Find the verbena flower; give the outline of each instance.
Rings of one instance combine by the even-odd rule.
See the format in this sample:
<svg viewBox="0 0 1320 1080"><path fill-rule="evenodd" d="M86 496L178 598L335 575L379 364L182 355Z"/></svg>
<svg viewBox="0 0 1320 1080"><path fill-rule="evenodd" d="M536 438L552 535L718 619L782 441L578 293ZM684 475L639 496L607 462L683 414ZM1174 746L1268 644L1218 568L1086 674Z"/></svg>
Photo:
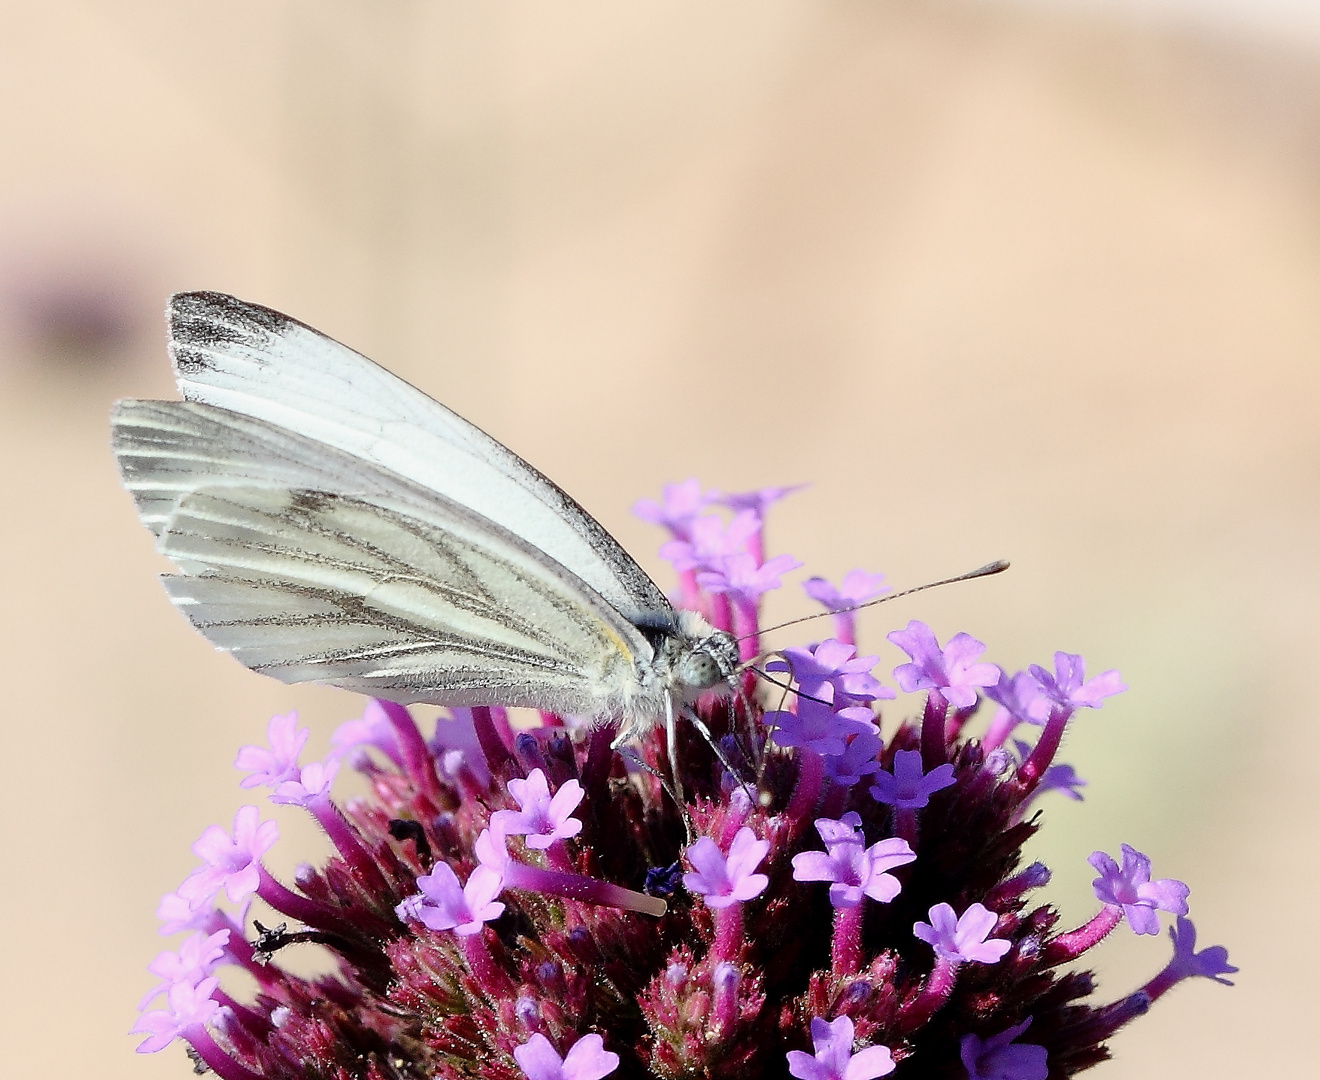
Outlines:
<svg viewBox="0 0 1320 1080"><path fill-rule="evenodd" d="M838 588L814 578L807 588L836 618L835 638L759 658L759 600L797 561L763 554L765 508L788 489L720 496L688 480L638 512L669 530L681 601L742 638L743 655L775 682L758 691L748 668L731 696L706 695L696 707L735 774L689 724L678 728L683 808L666 792L667 750L658 729L620 757L610 719L539 715L539 726L517 731L501 708L452 709L425 732L409 708L375 700L335 734L327 760L300 762L308 735L292 714L271 720L265 745L240 750L241 786L308 813L333 844L332 856L282 882L263 863L279 833L254 804L238 810L231 831L212 825L193 846L200 866L160 902L162 933L187 935L149 965L155 979L134 1029L148 1053L182 1039L196 1062L227 1080L458 1080L593 1080L652 1077L1034 1080L1071 1076L1107 1057L1107 1039L1174 986L1194 976L1224 983L1235 970L1222 947L1197 948L1184 883L1153 877L1149 859L1124 843L1119 860L1094 852L1096 912L1078 927L1061 929L1058 911L1031 898L1050 878L1043 864L1021 865L1021 848L1041 824L1036 800L1052 789L1074 797L1081 781L1054 756L1074 715L1124 688L1115 671L1087 679L1081 658L1067 652L1012 675L980 659L986 647L965 632L940 640L918 620L889 636L911 658L892 673L901 690L926 693L918 716L881 725L877 704L892 696L854 644L850 606L881 594L880 576L853 571ZM1096 1003L1084 954L1122 922L1148 936L1170 915L1173 957L1144 984L1113 1001ZM330 955L329 974L304 976L295 954L313 948ZM334 793L348 767L359 772L367 793L347 800ZM983 695L996 707L982 726Z"/></svg>

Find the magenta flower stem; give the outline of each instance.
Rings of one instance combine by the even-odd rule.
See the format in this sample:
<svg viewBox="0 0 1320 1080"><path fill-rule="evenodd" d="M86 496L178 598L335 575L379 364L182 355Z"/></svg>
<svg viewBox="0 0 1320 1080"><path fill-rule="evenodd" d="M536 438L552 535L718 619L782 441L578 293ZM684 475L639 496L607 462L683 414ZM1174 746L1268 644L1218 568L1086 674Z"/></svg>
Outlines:
<svg viewBox="0 0 1320 1080"><path fill-rule="evenodd" d="M863 957L862 944L863 915L865 899L852 907L842 907L835 910L834 923L831 951L832 973L836 976L847 976L856 974L861 970Z"/></svg>
<svg viewBox="0 0 1320 1080"><path fill-rule="evenodd" d="M714 909L715 937L711 952L715 961L737 961L743 944L743 927L742 904L735 902L726 907Z"/></svg>
<svg viewBox="0 0 1320 1080"><path fill-rule="evenodd" d="M1121 907L1106 904L1088 923L1077 929L1057 936L1047 944L1042 960L1045 966L1053 966L1072 961L1104 939L1122 921L1123 913Z"/></svg>
<svg viewBox="0 0 1320 1080"><path fill-rule="evenodd" d="M740 659L745 662L753 659L760 654L759 637L759 624L756 600L737 599L732 606L732 632L738 639Z"/></svg>
<svg viewBox="0 0 1320 1080"><path fill-rule="evenodd" d="M910 847L915 848L918 832L918 811L914 808L903 808L895 807L893 812L894 828L894 835L908 843Z"/></svg>
<svg viewBox="0 0 1320 1080"><path fill-rule="evenodd" d="M388 890L387 882L371 854L365 849L357 832L343 816L327 794L320 794L308 800L307 809L311 812L338 852L367 887L383 892Z"/></svg>
<svg viewBox="0 0 1320 1080"><path fill-rule="evenodd" d="M955 985L958 963L944 958L938 958L930 975L917 997L900 1010L899 1019L903 1031L912 1030L925 1024L950 996Z"/></svg>
<svg viewBox="0 0 1320 1080"><path fill-rule="evenodd" d="M1149 981L1141 990L1152 1003L1174 986L1187 977L1185 973L1175 970L1175 966L1171 964Z"/></svg>
<svg viewBox="0 0 1320 1080"><path fill-rule="evenodd" d="M546 851L546 857L551 869L557 872L568 874L573 873L573 867L565 843L561 840L555 840Z"/></svg>
<svg viewBox="0 0 1320 1080"><path fill-rule="evenodd" d="M464 935L458 935L457 939L465 962L479 988L493 1001L509 998L514 990L513 983L492 956L485 938L485 931Z"/></svg>
<svg viewBox="0 0 1320 1080"><path fill-rule="evenodd" d="M445 799L434 766L434 759L411 715L405 707L393 702L379 701L394 730L405 770L418 786L419 790L437 807L444 805Z"/></svg>
<svg viewBox="0 0 1320 1080"><path fill-rule="evenodd" d="M222 1005L229 1009L235 1020L249 1031L263 1039L270 1031L272 1027L271 1021L265 1016L253 1009L239 1003L223 990L216 989L211 996Z"/></svg>
<svg viewBox="0 0 1320 1080"><path fill-rule="evenodd" d="M637 912L658 917L664 915L669 905L663 899L636 892L605 882L575 874L533 867L511 859L504 867L504 879L506 887L556 896L584 903Z"/></svg>
<svg viewBox="0 0 1320 1080"><path fill-rule="evenodd" d="M832 619L835 638L846 645L856 645L855 634L855 616L851 611L842 613L834 613Z"/></svg>
<svg viewBox="0 0 1320 1080"><path fill-rule="evenodd" d="M679 584L679 607L688 610L698 610L700 603L701 595L700 590L696 582L696 569L689 569L678 572Z"/></svg>
<svg viewBox="0 0 1320 1080"><path fill-rule="evenodd" d="M608 779L615 757L612 744L618 730L612 721L596 726L591 732L587 758L582 768L581 782L586 794L586 802L589 807L607 807L611 802L608 790Z"/></svg>
<svg viewBox="0 0 1320 1080"><path fill-rule="evenodd" d="M924 772L929 772L947 762L947 744L945 740L945 731L947 704L938 689L932 689L928 694L923 715L921 735L922 764Z"/></svg>
<svg viewBox="0 0 1320 1080"><path fill-rule="evenodd" d="M294 893L271 876L264 866L259 866L259 884L256 891L258 896L276 910L307 925L324 929L342 929L345 924L334 911L319 903Z"/></svg>
<svg viewBox="0 0 1320 1080"><path fill-rule="evenodd" d="M815 808L820 795L824 774L824 765L822 757L814 752L800 747L797 752L799 771L794 791L785 813L793 824L793 835L799 833L814 816Z"/></svg>
<svg viewBox="0 0 1320 1080"><path fill-rule="evenodd" d="M717 629L728 631L732 630L732 620L729 600L727 594L713 594L710 599L710 623Z"/></svg>
<svg viewBox="0 0 1320 1080"><path fill-rule="evenodd" d="M227 1054L214 1040L203 1024L193 1024L184 1028L180 1033L196 1052L199 1058L218 1076L225 1080L262 1080L260 1075L240 1064Z"/></svg>
<svg viewBox="0 0 1320 1080"><path fill-rule="evenodd" d="M495 727L506 747L512 748L515 744L515 734L508 717L508 711L502 706L492 706L490 712Z"/></svg>
<svg viewBox="0 0 1320 1080"><path fill-rule="evenodd" d="M510 779L523 777L523 773L509 747L501 737L491 708L484 706L475 706L471 709L476 737L492 774L506 782Z"/></svg>
<svg viewBox="0 0 1320 1080"><path fill-rule="evenodd" d="M849 794L849 788L841 784L831 781L826 781L824 798L821 802L818 816L827 818L836 819L841 816L846 801Z"/></svg>
<svg viewBox="0 0 1320 1080"><path fill-rule="evenodd" d="M982 749L986 753L1001 746L1009 735L1018 725L1020 721L1005 709L1000 711L991 721L986 732L981 741Z"/></svg>
<svg viewBox="0 0 1320 1080"><path fill-rule="evenodd" d="M1151 1000L1143 990L1139 990L1124 998L1099 1009L1086 1025L1087 1036L1093 1038L1098 1042L1107 1039L1130 1021L1145 1014L1150 1008Z"/></svg>
<svg viewBox="0 0 1320 1080"><path fill-rule="evenodd" d="M1016 783L1024 795L1029 794L1034 789L1053 760L1061 741L1063 733L1072 714L1072 710L1056 706L1051 712L1050 716L1033 750L1017 772Z"/></svg>

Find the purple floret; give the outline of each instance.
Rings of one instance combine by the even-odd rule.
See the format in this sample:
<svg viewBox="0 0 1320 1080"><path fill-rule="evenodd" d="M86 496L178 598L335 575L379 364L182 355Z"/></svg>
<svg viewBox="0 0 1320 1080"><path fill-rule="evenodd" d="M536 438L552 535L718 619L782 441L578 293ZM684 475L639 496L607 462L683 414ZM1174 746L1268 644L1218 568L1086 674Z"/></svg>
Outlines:
<svg viewBox="0 0 1320 1080"><path fill-rule="evenodd" d="M707 591L716 594L726 594L744 604L755 603L763 593L782 587L781 576L803 564L788 554L776 556L759 565L752 553L738 552L723 557L714 566L697 574L697 583Z"/></svg>
<svg viewBox="0 0 1320 1080"><path fill-rule="evenodd" d="M850 812L841 819L819 819L814 823L826 846L826 852L811 851L799 853L792 860L794 879L800 881L827 881L831 883L829 894L831 905L836 908L856 907L866 895L879 902L888 903L899 893L901 886L897 878L886 872L915 860L916 856L906 841L898 838L884 839L867 848L860 830L860 815Z"/></svg>
<svg viewBox="0 0 1320 1080"><path fill-rule="evenodd" d="M808 698L799 698L797 712L776 711L764 714L765 723L775 728L772 739L781 748L802 747L824 756L836 756L845 754L850 737L859 734L877 734L874 715L868 707L863 706L846 708L836 711L829 706Z"/></svg>
<svg viewBox="0 0 1320 1080"><path fill-rule="evenodd" d="M478 933L484 923L499 917L505 905L495 900L503 886L501 875L483 864L472 871L466 885L461 886L453 869L446 863L437 863L431 874L416 879L420 894L400 902L395 911L402 918L412 918L437 931L453 930L457 935L466 936Z"/></svg>
<svg viewBox="0 0 1320 1080"><path fill-rule="evenodd" d="M1013 1041L1031 1025L1031 1017L1024 1021L984 1040L974 1034L968 1034L962 1038L960 1046L961 1059L967 1071L968 1080L1047 1080L1049 1071L1047 1050L1042 1046L1031 1044L1017 1044Z"/></svg>
<svg viewBox="0 0 1320 1080"><path fill-rule="evenodd" d="M875 1080L892 1072L896 1066L887 1047L879 1045L869 1046L853 1054L855 1031L853 1020L845 1015L830 1021L813 1016L810 1027L814 1053L810 1054L800 1051L790 1051L786 1054L790 1074L799 1080Z"/></svg>
<svg viewBox="0 0 1320 1080"><path fill-rule="evenodd" d="M911 657L913 662L896 667L894 675L904 693L926 689L936 692L948 703L959 708L968 708L976 703L978 688L996 685L1000 677L1000 669L993 664L973 663L985 650L985 645L966 633L956 633L942 649L933 632L925 623L913 619L904 630L891 632L887 638Z"/></svg>
<svg viewBox="0 0 1320 1080"><path fill-rule="evenodd" d="M528 1080L600 1080L614 1071L619 1065L619 1055L603 1049L603 1039L599 1034L591 1033L577 1039L562 1059L544 1034L536 1033L524 1044L515 1048L513 1054L520 1068Z"/></svg>
<svg viewBox="0 0 1320 1080"><path fill-rule="evenodd" d="M1010 940L989 938L998 920L997 916L979 903L971 904L961 917L955 915L954 909L947 903L939 903L929 910L930 923L918 922L913 925L915 936L931 945L939 957L954 963L971 961L986 964L996 963L1011 946Z"/></svg>
<svg viewBox="0 0 1320 1080"><path fill-rule="evenodd" d="M1159 930L1158 909L1185 916L1188 910L1186 899L1190 891L1187 885L1175 879L1150 880L1151 865L1148 857L1126 844L1121 844L1121 866L1103 851L1095 851L1087 861L1102 875L1092 881L1095 894L1103 903L1121 908L1133 931L1138 934L1157 934Z"/></svg>
<svg viewBox="0 0 1320 1080"><path fill-rule="evenodd" d="M283 782L298 777L298 758L310 734L310 729L297 727L297 712L272 717L268 723L267 734L268 747L249 745L241 747L235 761L235 767L250 772L239 783L244 788L263 786L274 787Z"/></svg>
<svg viewBox="0 0 1320 1080"><path fill-rule="evenodd" d="M1075 709L1080 707L1100 708L1105 697L1112 696L1127 689L1116 670L1109 670L1085 682L1085 669L1082 657L1060 651L1055 653L1055 672L1051 673L1039 665L1032 665L1029 670L1040 686L1042 694L1056 706L1067 709Z"/></svg>
<svg viewBox="0 0 1320 1080"><path fill-rule="evenodd" d="M703 490L699 481L695 477L684 481L663 486L661 500L641 499L634 503L632 513L641 520L667 528L674 537L685 539L689 534L690 525L703 509L720 498L717 491Z"/></svg>
<svg viewBox="0 0 1320 1080"><path fill-rule="evenodd" d="M255 893L260 883L260 858L278 840L278 827L274 821L260 822L258 807L249 805L240 808L235 816L232 836L219 826L209 826L191 848L206 865L196 871L180 886L178 893L195 908L207 904L222 888L232 902L238 903Z"/></svg>
<svg viewBox="0 0 1320 1080"><path fill-rule="evenodd" d="M765 889L770 879L764 874L754 872L769 850L769 841L757 839L751 828L744 826L737 831L726 857L712 838L701 837L686 849L687 861L695 868L683 877L684 886L690 892L702 895L707 906L717 909L753 899Z"/></svg>
<svg viewBox="0 0 1320 1080"><path fill-rule="evenodd" d="M766 664L766 670L788 672L797 684L802 694L839 706L864 702L882 698L891 699L897 696L893 690L885 687L870 674L879 658L875 656L856 656L856 646L833 639L829 639L812 648L788 648L781 650L782 659L775 659Z"/></svg>
<svg viewBox="0 0 1320 1080"><path fill-rule="evenodd" d="M874 783L869 792L876 800L901 810L923 809L928 803L930 795L954 783L954 766L946 762L927 773L923 772L921 751L901 750L894 754L892 773L880 769L873 775Z"/></svg>
<svg viewBox="0 0 1320 1080"><path fill-rule="evenodd" d="M571 815L581 801L584 793L578 780L567 780L551 798L545 773L538 768L532 770L525 779L513 779L508 782L508 790L519 803L520 810L501 810L492 815L492 825L506 835L525 835L528 848L545 850L556 841L574 836L582 829L582 822Z"/></svg>

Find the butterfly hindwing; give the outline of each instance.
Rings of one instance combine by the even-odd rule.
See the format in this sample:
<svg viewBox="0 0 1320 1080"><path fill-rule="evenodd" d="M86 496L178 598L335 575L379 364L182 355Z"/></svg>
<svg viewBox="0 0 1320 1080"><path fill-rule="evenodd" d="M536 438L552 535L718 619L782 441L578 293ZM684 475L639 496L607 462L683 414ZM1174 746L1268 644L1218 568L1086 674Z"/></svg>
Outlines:
<svg viewBox="0 0 1320 1080"><path fill-rule="evenodd" d="M587 713L619 702L604 700L634 682L635 645L648 649L638 633L571 578L479 518L455 508L445 519L434 509L426 521L406 509L330 492L227 485L196 490L180 499L162 533L160 548L185 573L165 579L170 595L199 631L251 668L289 682L316 680L401 701L437 700L449 704L525 704Z"/></svg>

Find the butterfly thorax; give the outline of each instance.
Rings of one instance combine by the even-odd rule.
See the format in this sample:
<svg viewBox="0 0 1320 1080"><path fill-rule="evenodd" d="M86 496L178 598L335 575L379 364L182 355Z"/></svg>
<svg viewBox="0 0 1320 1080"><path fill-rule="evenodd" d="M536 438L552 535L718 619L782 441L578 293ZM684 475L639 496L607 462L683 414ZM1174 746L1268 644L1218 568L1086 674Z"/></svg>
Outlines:
<svg viewBox="0 0 1320 1080"><path fill-rule="evenodd" d="M624 706L620 734L621 741L628 741L644 734L664 719L666 696L675 704L691 704L703 691L729 692L740 662L737 640L731 634L713 627L698 613L686 611L659 613L636 623L652 644L653 657L637 663L637 694Z"/></svg>

